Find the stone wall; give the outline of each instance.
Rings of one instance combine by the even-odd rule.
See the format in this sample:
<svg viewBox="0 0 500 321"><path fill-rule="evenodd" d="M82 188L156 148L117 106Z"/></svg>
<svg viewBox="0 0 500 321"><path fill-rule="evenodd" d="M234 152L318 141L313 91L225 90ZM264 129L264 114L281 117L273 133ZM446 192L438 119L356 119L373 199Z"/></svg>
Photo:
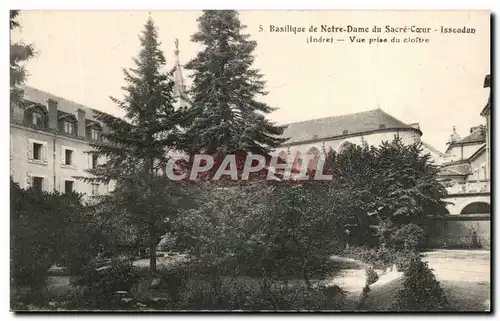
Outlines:
<svg viewBox="0 0 500 321"><path fill-rule="evenodd" d="M475 231L477 239L481 248L490 249L491 236L490 219L489 215L464 215L462 216L457 216L442 218L429 219L428 224L428 229L429 233L428 244L428 248L469 248L471 247L473 231Z"/></svg>

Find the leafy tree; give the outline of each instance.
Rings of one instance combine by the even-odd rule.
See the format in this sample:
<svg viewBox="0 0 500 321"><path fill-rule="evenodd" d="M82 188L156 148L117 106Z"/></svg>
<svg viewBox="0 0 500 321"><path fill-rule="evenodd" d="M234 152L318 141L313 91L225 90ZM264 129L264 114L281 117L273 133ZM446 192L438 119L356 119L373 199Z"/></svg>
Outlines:
<svg viewBox="0 0 500 321"><path fill-rule="evenodd" d="M207 183L191 187L198 195L191 200L196 204L192 209L184 212L182 217L174 223L176 228L173 232L177 240L177 248L188 253L191 258L191 264L196 266L198 270L207 272L214 292L218 293L221 289L221 277L225 274L238 276L240 272L245 273L245 262L238 262L238 257L247 246L249 240L260 235L260 221L266 206L260 201L269 191L259 184L237 185L230 188L223 188Z"/></svg>
<svg viewBox="0 0 500 321"><path fill-rule="evenodd" d="M149 238L150 262L151 273L156 271L156 248L158 241L159 223L166 216L170 215L165 204L169 199L163 200L163 207L159 206L157 201L159 193L157 174L165 165L168 160L169 151L180 149L183 110L174 108L175 100L173 96L174 83L172 72L165 72L166 61L158 39L158 31L150 17L140 37L141 49L138 58L134 59L136 67L124 71L126 84L123 88L125 96L122 100L111 98L125 113L125 119L119 119L101 112L96 112L97 119L109 130L103 134L104 141L92 145L94 150L89 153L106 158L106 163L98 168L89 170L93 178L81 178L88 181L114 182L117 186L112 201L125 202L121 203L138 220L146 223L147 227L145 231ZM142 225L137 228L142 230Z"/></svg>
<svg viewBox="0 0 500 321"><path fill-rule="evenodd" d="M248 253L252 264L261 266L264 276L274 278L280 278L294 275L303 278L307 285L311 287L310 278L325 277L331 271L331 267L329 263L331 254L341 251L343 226L345 219L344 205L348 196L341 191L332 196L324 184L281 184L275 186L268 195L266 202L268 209L264 218L260 223L262 237L258 239L253 239L249 247L253 253ZM258 253L261 257L255 257Z"/></svg>
<svg viewBox="0 0 500 321"><path fill-rule="evenodd" d="M447 194L446 187L439 181L439 168L431 163L429 154L422 154L421 144L404 145L401 138L397 137L391 142L385 142L376 150L377 164L377 170L374 174L373 178L379 186L379 192L376 197L377 206L381 207L379 214L402 222L422 218L428 214L443 214L447 204L443 199Z"/></svg>
<svg viewBox="0 0 500 321"><path fill-rule="evenodd" d="M334 176L331 185L333 192L342 190L350 194L352 202L346 205L352 220L360 226L360 231L370 231L370 225L389 220L395 224L419 223L426 215L444 213L447 203L443 200L447 193L445 188L438 175L438 168L430 162L429 155L423 153L419 144L405 145L399 137L395 137L391 142L386 141L379 146L352 146L339 154L329 152L325 167L325 172ZM365 241L372 239L366 234Z"/></svg>
<svg viewBox="0 0 500 321"><path fill-rule="evenodd" d="M339 237L342 230L344 193L332 198L323 185L306 184L302 185L273 185L257 180L247 184L235 185L228 188L220 188L212 186L204 186L200 200L203 205L185 214L176 229L178 239L183 241L193 259L192 263L199 267L203 267L210 271L215 289L220 288L220 274L257 276L266 282L294 277L303 278L310 287L310 279L323 276L330 271L329 258L336 251L340 250L342 242Z"/></svg>
<svg viewBox="0 0 500 321"><path fill-rule="evenodd" d="M425 243L425 232L422 227L413 223L395 225L390 219L386 219L379 222L377 226L377 235L379 238L379 243L392 249L399 251L407 251L418 252Z"/></svg>
<svg viewBox="0 0 500 321"><path fill-rule="evenodd" d="M10 42L10 97L11 103L17 104L22 101L23 91L20 86L24 84L28 75L24 65L24 63L35 56L35 50L33 44L26 44L20 41L15 43ZM18 21L20 10L10 10L10 28L11 32L20 27L20 23Z"/></svg>
<svg viewBox="0 0 500 321"><path fill-rule="evenodd" d="M280 138L285 127L277 126L265 118L265 115L273 111L273 108L257 100L257 96L266 94L264 87L265 83L260 72L252 67L254 59L252 54L256 46L256 42L249 40L249 35L243 33L245 26L240 23L237 12L232 10L205 11L198 19L199 29L192 37L192 41L201 44L203 48L194 59L187 63L186 69L193 71L192 77L193 81L191 92L193 106L190 112L190 123L187 133L191 153L202 152L210 154L220 153L225 154L243 151L263 155L268 155L269 151L283 143L286 139Z"/></svg>

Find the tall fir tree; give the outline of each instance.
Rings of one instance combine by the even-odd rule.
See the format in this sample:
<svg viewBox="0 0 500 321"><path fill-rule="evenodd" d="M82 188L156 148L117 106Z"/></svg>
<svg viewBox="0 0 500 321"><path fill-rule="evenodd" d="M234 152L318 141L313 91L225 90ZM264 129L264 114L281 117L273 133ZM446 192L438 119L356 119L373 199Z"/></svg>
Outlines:
<svg viewBox="0 0 500 321"><path fill-rule="evenodd" d="M88 153L106 158L106 163L90 170L91 178L80 178L86 181L114 182L116 186L115 192L108 198L128 207L138 221L144 223L149 234L150 266L153 274L156 270L156 248L161 231L159 227L162 223L165 210L157 207L159 185L166 183L156 174L168 161L168 151L180 149L179 144L181 134L183 111L174 107L175 101L173 97L174 84L172 72L165 71L166 60L160 48L157 29L151 16L146 23L140 39L141 49L138 58L134 59L136 68L124 69L126 85L122 88L125 92L123 100L110 97L125 113L125 119L120 119L101 112L96 112L97 119L104 124L108 131L102 133L103 141L92 145L93 150ZM128 202L124 202L125 194Z"/></svg>
<svg viewBox="0 0 500 321"><path fill-rule="evenodd" d="M256 69L252 68L254 58L252 54L256 46L256 42L249 40L249 35L243 33L245 26L240 23L238 13L232 10L215 11L209 10L204 12L197 20L199 24L198 32L193 35L191 40L205 47L185 67L193 72L191 76L193 83L190 91L192 102L190 125L187 129L187 135L192 153L197 152L203 152L211 154L220 153L250 152L255 154L266 155L273 149L287 140L281 137L285 127L277 126L264 117L275 109L257 100L258 96L268 94L264 89L265 84L262 74Z"/></svg>
<svg viewBox="0 0 500 321"><path fill-rule="evenodd" d="M21 87L25 82L28 76L25 68L24 63L35 56L35 50L33 44L26 44L20 41L14 43L10 42L10 96L11 104L18 104L23 99L23 91ZM18 20L20 12L19 10L10 10L10 31L20 28L20 24Z"/></svg>

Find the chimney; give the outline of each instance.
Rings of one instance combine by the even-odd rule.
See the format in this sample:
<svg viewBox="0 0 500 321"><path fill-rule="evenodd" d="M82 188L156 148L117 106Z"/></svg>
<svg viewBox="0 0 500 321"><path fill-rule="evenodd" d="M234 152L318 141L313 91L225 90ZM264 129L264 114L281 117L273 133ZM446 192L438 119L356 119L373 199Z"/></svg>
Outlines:
<svg viewBox="0 0 500 321"><path fill-rule="evenodd" d="M21 107L21 104L19 104L11 102L11 120L15 123L17 123L22 124L24 120L24 108Z"/></svg>
<svg viewBox="0 0 500 321"><path fill-rule="evenodd" d="M86 131L85 116L85 112L84 110L79 108L77 111L77 119L78 125L77 127L78 133L77 133L79 137L84 138L86 137Z"/></svg>
<svg viewBox="0 0 500 321"><path fill-rule="evenodd" d="M52 99L47 99L48 111L48 128L56 131L58 130L58 124L57 105L57 101L56 101Z"/></svg>
<svg viewBox="0 0 500 321"><path fill-rule="evenodd" d="M484 130L484 126L482 125L477 125L479 126L474 126L470 128L470 133L472 133L478 130Z"/></svg>

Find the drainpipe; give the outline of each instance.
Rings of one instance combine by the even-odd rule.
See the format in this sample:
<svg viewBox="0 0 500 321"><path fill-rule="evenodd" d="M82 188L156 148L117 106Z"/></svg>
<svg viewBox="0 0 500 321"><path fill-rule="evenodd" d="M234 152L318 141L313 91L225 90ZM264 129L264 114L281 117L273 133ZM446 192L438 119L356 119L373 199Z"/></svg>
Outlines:
<svg viewBox="0 0 500 321"><path fill-rule="evenodd" d="M56 146L57 134L58 133L54 134L53 145L53 189L55 193L57 191L56 186Z"/></svg>

